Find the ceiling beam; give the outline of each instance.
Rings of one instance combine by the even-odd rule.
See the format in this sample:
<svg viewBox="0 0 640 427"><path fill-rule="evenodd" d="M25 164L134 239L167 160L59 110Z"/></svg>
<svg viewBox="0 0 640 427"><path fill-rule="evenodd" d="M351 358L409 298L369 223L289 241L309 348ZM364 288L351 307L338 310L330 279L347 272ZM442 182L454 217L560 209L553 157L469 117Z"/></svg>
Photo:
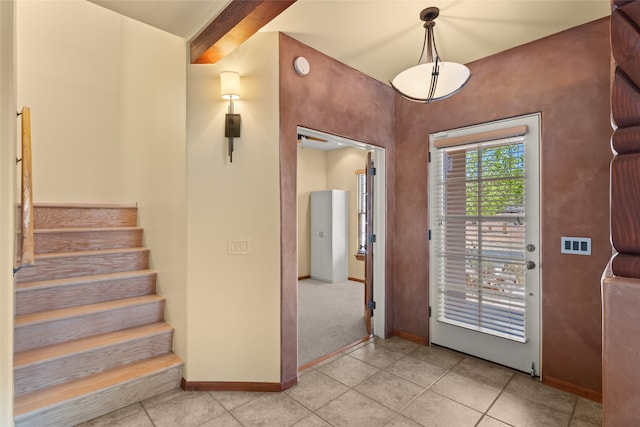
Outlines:
<svg viewBox="0 0 640 427"><path fill-rule="evenodd" d="M297 0L233 0L190 44L190 59L192 64L214 64L228 54L295 2Z"/></svg>

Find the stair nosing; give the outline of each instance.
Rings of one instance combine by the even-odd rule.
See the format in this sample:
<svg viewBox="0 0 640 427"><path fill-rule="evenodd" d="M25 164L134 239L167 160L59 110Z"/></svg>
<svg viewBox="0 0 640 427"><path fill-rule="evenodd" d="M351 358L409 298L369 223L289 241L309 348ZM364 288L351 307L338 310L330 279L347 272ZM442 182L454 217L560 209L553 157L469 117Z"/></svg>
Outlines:
<svg viewBox="0 0 640 427"><path fill-rule="evenodd" d="M34 229L34 234L51 234L70 233L93 232L101 232L124 231L143 231L142 227L135 226L131 226L117 227L110 226L108 227L96 227L76 228L78 227L70 228L38 228Z"/></svg>
<svg viewBox="0 0 640 427"><path fill-rule="evenodd" d="M14 402L14 417L17 419L23 415L37 413L80 397L90 395L100 390L107 390L114 387L147 377L156 373L184 365L184 361L172 351L161 355L124 365L95 374L73 380L50 387L15 397ZM47 394L63 396L73 389L70 385L77 387L74 389L82 389L82 384L89 384L93 385L90 390L82 393L76 393L39 407L33 409L29 409L29 400L38 395L43 396L39 399L42 401ZM113 383L105 386L100 383L121 371L137 367L145 367L148 369L141 375L127 379L121 382ZM150 369L149 365L151 361L156 362L159 366ZM101 382L99 377L103 377ZM22 406L27 406L27 408L22 408Z"/></svg>
<svg viewBox="0 0 640 427"><path fill-rule="evenodd" d="M39 281L33 281L17 283L15 287L15 292L23 292L33 290L53 288L57 287L74 286L84 283L88 283L111 279L134 277L140 277L157 274L157 271L150 269L141 269L139 270L130 270L126 271L82 276L75 276L67 278L43 280Z"/></svg>
<svg viewBox="0 0 640 427"><path fill-rule="evenodd" d="M101 302L69 307L33 313L29 313L16 316L14 322L15 329L39 324L82 316L90 314L95 314L123 308L128 308L146 304L165 301L164 297L158 294L153 294ZM42 317L38 320L25 320L31 317ZM42 316L46 313L50 315L45 318Z"/></svg>
<svg viewBox="0 0 640 427"><path fill-rule="evenodd" d="M104 209L121 209L138 208L137 204L136 202L118 203L70 203L48 202L34 202L33 205L34 208L38 207L47 208L71 208Z"/></svg>
<svg viewBox="0 0 640 427"><path fill-rule="evenodd" d="M22 351L14 353L14 370L23 369L45 362L50 362L72 356L84 354L90 351L106 348L114 345L128 343L142 338L156 336L173 332L174 328L165 321L160 321L152 323L125 329L86 337L42 347ZM128 333L135 332L136 334L125 339L104 343L105 338L117 337L124 332ZM45 349L53 353L41 358L29 357L32 354L42 353ZM76 345L80 344L80 348L65 352L63 350L75 344ZM19 359L32 359L24 362ZM148 328L152 331L145 332Z"/></svg>
<svg viewBox="0 0 640 427"><path fill-rule="evenodd" d="M50 259L57 258L67 258L81 256L96 256L113 254L122 253L131 253L150 252L149 248L143 247L135 247L131 248L119 248L111 249L91 250L83 251L63 252L41 253L35 255L36 266L38 260Z"/></svg>

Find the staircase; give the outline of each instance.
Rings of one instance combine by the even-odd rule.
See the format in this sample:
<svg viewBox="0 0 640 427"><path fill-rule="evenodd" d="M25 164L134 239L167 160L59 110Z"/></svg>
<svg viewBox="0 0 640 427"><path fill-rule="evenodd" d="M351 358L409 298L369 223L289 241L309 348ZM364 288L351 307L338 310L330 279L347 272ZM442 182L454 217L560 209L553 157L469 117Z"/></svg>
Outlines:
<svg viewBox="0 0 640 427"><path fill-rule="evenodd" d="M182 376L183 363L172 351L173 328L164 321L164 298L155 293L156 273L148 269L149 250L142 247L142 229L137 226L137 207L130 205L35 205L33 214L36 259L34 267L22 269L16 275L16 311L14 341L15 426L71 426L107 413L179 386Z"/></svg>

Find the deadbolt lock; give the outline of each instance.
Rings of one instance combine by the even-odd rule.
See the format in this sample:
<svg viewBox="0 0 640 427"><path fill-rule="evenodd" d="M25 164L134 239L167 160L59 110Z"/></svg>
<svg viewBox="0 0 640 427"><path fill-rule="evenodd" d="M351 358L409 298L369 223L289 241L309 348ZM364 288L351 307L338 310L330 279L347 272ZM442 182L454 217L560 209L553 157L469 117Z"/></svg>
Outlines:
<svg viewBox="0 0 640 427"><path fill-rule="evenodd" d="M532 252L535 251L535 245L531 244L527 244L529 245L526 245L526 249L528 252Z"/></svg>

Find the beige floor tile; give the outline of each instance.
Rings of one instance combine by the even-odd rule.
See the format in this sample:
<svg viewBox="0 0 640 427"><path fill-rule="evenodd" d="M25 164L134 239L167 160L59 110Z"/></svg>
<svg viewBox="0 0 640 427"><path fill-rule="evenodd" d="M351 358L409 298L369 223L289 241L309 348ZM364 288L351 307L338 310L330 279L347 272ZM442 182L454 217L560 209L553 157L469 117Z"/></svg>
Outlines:
<svg viewBox="0 0 640 427"><path fill-rule="evenodd" d="M579 397L577 401L573 417L575 421L576 420L585 421L598 426L602 426L602 404L600 403L589 400Z"/></svg>
<svg viewBox="0 0 640 427"><path fill-rule="evenodd" d="M261 426L271 426L276 427L292 425L310 414L309 410L305 408L290 397L285 393L267 393L262 396L232 410L231 413L244 427Z"/></svg>
<svg viewBox="0 0 640 427"><path fill-rule="evenodd" d="M188 392L185 391L180 388L176 388L162 393L142 401L142 405L147 409L171 400Z"/></svg>
<svg viewBox="0 0 640 427"><path fill-rule="evenodd" d="M211 391L210 394L228 411L253 400L263 395L265 393L257 392L233 391Z"/></svg>
<svg viewBox="0 0 640 427"><path fill-rule="evenodd" d="M416 358L420 360L440 367L446 370L450 369L457 365L462 360L464 356L450 350L435 346L421 346L409 354L409 356Z"/></svg>
<svg viewBox="0 0 640 427"><path fill-rule="evenodd" d="M478 427L510 427L510 425L485 415L477 426Z"/></svg>
<svg viewBox="0 0 640 427"><path fill-rule="evenodd" d="M501 390L492 386L479 382L467 377L457 374L453 372L449 372L430 387L430 390L484 413L497 398Z"/></svg>
<svg viewBox="0 0 640 427"><path fill-rule="evenodd" d="M153 424L147 415L140 403L137 403L126 407L78 425L77 427L153 427Z"/></svg>
<svg viewBox="0 0 640 427"><path fill-rule="evenodd" d="M438 366L437 366L412 357L404 357L387 368L386 371L423 387L429 387L443 375L447 370Z"/></svg>
<svg viewBox="0 0 640 427"><path fill-rule="evenodd" d="M156 427L172 427L179 425L183 427L192 426L198 426L208 421L218 417L225 413L225 409L207 392L185 392L172 399L167 400L157 405L147 408L147 412Z"/></svg>
<svg viewBox="0 0 640 427"><path fill-rule="evenodd" d="M532 378L525 374L518 373L512 379L505 390L512 394L552 408L570 415L573 411L576 400L576 396L558 389L553 388L542 383L537 379Z"/></svg>
<svg viewBox="0 0 640 427"><path fill-rule="evenodd" d="M340 353L336 354L324 360L313 365L313 369L318 369L340 358L344 357L346 353Z"/></svg>
<svg viewBox="0 0 640 427"><path fill-rule="evenodd" d="M415 350L422 345L397 337L398 336L394 336L387 339L377 339L376 343L384 346L394 351L406 354Z"/></svg>
<svg viewBox="0 0 640 427"><path fill-rule="evenodd" d="M330 427L332 426L323 420L315 414L311 414L294 424L294 427Z"/></svg>
<svg viewBox="0 0 640 427"><path fill-rule="evenodd" d="M488 412L490 416L511 425L522 427L555 427L568 425L570 416L569 415L553 409L511 394L507 392L503 392Z"/></svg>
<svg viewBox="0 0 640 427"><path fill-rule="evenodd" d="M203 424L198 427L243 427L230 413L226 412L224 414Z"/></svg>
<svg viewBox="0 0 640 427"><path fill-rule="evenodd" d="M483 414L431 391L427 390L401 412L405 416L419 423L424 426L451 427L474 427Z"/></svg>
<svg viewBox="0 0 640 427"><path fill-rule="evenodd" d="M381 403L392 410L399 411L426 389L424 388L384 371L381 371L376 374L368 378L357 386L355 390L377 402Z"/></svg>
<svg viewBox="0 0 640 427"><path fill-rule="evenodd" d="M319 416L335 427L371 427L384 426L396 413L382 405L360 394L355 391L351 390L316 411Z"/></svg>
<svg viewBox="0 0 640 427"><path fill-rule="evenodd" d="M471 357L465 357L460 363L455 366L452 370L457 373L468 377L480 382L502 389L514 375L515 371L511 369L492 363Z"/></svg>
<svg viewBox="0 0 640 427"><path fill-rule="evenodd" d="M390 421L384 426L386 427L421 427L421 425L401 415L397 415Z"/></svg>
<svg viewBox="0 0 640 427"><path fill-rule="evenodd" d="M299 379L298 384L285 392L295 400L311 410L315 410L323 406L330 401L349 390L347 386L318 371L315 371Z"/></svg>
<svg viewBox="0 0 640 427"><path fill-rule="evenodd" d="M375 342L349 353L349 356L356 358L364 362L382 369L390 365L396 361L404 357L404 353L391 350L386 346Z"/></svg>
<svg viewBox="0 0 640 427"><path fill-rule="evenodd" d="M318 369L321 372L335 379L348 386L353 387L380 370L373 366L347 355L336 360Z"/></svg>
<svg viewBox="0 0 640 427"><path fill-rule="evenodd" d="M582 420L573 418L570 423L568 427L598 427L602 425L600 424L595 424Z"/></svg>

